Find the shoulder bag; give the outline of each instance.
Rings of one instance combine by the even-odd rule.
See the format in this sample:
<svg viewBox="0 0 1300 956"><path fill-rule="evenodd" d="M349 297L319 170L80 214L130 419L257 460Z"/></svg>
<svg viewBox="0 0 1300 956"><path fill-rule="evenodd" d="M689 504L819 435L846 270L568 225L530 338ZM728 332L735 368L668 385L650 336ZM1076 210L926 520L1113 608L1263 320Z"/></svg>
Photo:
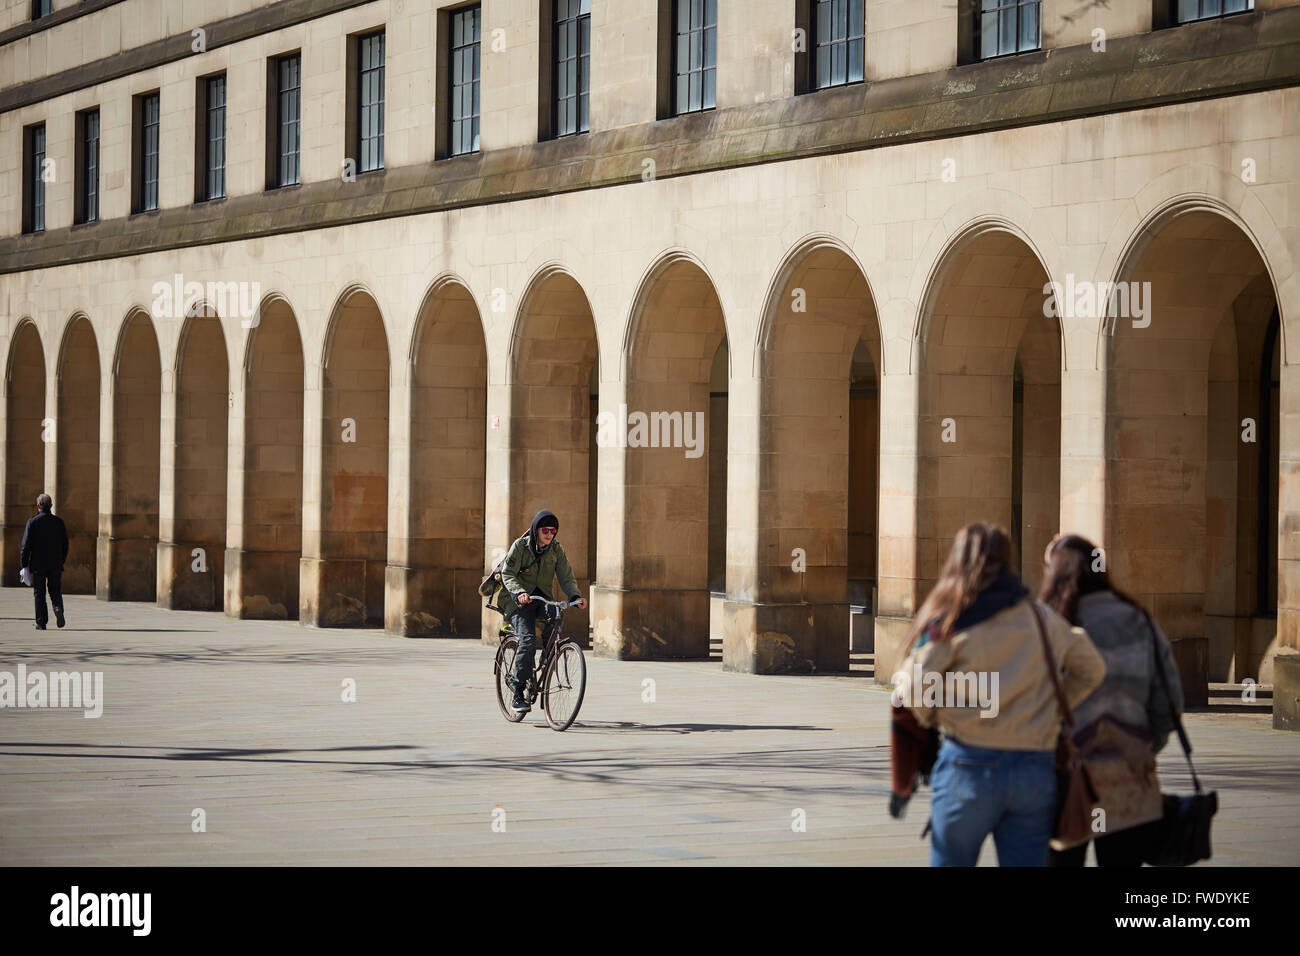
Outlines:
<svg viewBox="0 0 1300 956"><path fill-rule="evenodd" d="M1191 775L1195 793L1189 796L1162 795L1163 816L1143 829L1148 838L1143 861L1154 866L1187 866L1212 856L1210 835L1212 819L1218 808L1217 791L1204 792L1195 771L1191 756L1192 749L1180 716L1173 704L1173 699L1163 667L1155 628L1149 614L1143 609L1151 633L1154 655L1154 669L1170 706L1170 711Z"/></svg>
<svg viewBox="0 0 1300 956"><path fill-rule="evenodd" d="M1056 751L1057 801L1057 816L1052 836L1052 849L1063 849L1083 843L1092 838L1092 810L1097 800L1096 793L1086 767L1073 740L1072 731L1074 723L1072 714L1063 690L1040 613L1035 602L1030 598L1029 605L1035 620L1060 711L1061 724Z"/></svg>

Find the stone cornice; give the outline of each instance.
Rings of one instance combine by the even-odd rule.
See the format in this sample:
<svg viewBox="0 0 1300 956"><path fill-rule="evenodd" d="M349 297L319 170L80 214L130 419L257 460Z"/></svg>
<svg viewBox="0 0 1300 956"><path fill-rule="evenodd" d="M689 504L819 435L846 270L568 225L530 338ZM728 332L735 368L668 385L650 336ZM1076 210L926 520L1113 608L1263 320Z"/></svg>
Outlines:
<svg viewBox="0 0 1300 956"><path fill-rule="evenodd" d="M50 15L18 24L0 32L0 47L50 28L79 18L124 1L122 0L83 0L80 3L54 11Z"/></svg>
<svg viewBox="0 0 1300 956"><path fill-rule="evenodd" d="M0 91L0 114L192 56L193 33L187 31ZM267 6L203 25L205 52L364 4L373 0L280 0ZM94 11L73 7L1 33L0 44L11 33L22 29L26 35ZM121 0L98 0L96 10ZM62 16L70 12L75 16Z"/></svg>

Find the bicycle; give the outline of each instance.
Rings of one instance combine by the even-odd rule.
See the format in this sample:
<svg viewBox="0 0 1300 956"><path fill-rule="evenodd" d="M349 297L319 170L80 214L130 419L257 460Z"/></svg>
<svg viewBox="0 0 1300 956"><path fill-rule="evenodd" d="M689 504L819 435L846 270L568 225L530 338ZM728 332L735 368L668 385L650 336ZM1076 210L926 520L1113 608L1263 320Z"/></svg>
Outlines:
<svg viewBox="0 0 1300 956"><path fill-rule="evenodd" d="M524 696L530 708L540 695L547 722L553 730L564 731L575 721L585 693L586 675L585 660L581 649L575 641L562 637L563 613L571 604L534 597L532 601L537 601L556 609L556 613L548 618L543 634L543 642L534 671L528 678ZM514 692L509 682L513 672L519 640L504 626L500 632L502 638L494 663L494 673L499 707L508 721L516 723L523 719L525 712L514 712L510 707Z"/></svg>

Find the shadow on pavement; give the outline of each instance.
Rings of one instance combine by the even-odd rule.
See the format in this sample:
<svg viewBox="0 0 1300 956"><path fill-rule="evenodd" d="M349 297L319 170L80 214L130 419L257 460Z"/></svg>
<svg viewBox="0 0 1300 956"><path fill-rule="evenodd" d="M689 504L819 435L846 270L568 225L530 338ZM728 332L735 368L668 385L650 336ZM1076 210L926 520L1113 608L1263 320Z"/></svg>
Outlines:
<svg viewBox="0 0 1300 956"><path fill-rule="evenodd" d="M513 771L558 782L619 785L668 792L700 791L751 794L789 791L793 786L806 793L889 793L889 754L886 746L752 751L730 751L694 754L664 751L628 756L602 751L571 751L522 757L466 754L440 759L386 760L328 759L311 755L416 750L413 745L376 745L314 749L270 748L186 748L172 752L147 746L52 743L0 742L0 757L113 759L137 761L210 761L214 763L333 766L345 773L428 775L431 784L441 777L441 772L490 778ZM772 783L773 770L807 776L797 782Z"/></svg>
<svg viewBox="0 0 1300 956"><path fill-rule="evenodd" d="M568 731L569 735L588 733L617 732L635 731L670 734L684 734L700 732L764 731L829 731L833 728L804 725L721 724L707 723L646 724L628 721L584 721L580 720ZM547 726L543 724L536 724L539 728Z"/></svg>

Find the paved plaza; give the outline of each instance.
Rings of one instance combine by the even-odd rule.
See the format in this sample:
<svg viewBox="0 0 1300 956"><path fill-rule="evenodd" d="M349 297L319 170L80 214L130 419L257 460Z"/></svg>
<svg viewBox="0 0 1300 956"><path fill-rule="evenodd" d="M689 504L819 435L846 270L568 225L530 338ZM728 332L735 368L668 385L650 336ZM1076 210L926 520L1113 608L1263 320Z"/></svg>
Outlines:
<svg viewBox="0 0 1300 956"><path fill-rule="evenodd" d="M923 789L902 823L888 818L888 693L865 678L756 676L723 672L718 662L645 663L589 658L588 694L577 724L563 735L549 730L539 713L514 726L502 719L492 693L492 649L471 641L396 638L373 630L323 630L286 623L234 621L218 613L165 611L146 604L104 603L85 596L68 598L68 628L37 633L30 621L30 590L0 589L0 671L103 671L103 714L88 720L80 709L0 709L0 861L8 865L417 864L926 864L929 844L918 837L926 819L929 793ZM1300 864L1300 735L1271 730L1267 715L1193 714L1186 720L1204 781L1220 793L1214 864ZM1191 789L1181 754L1174 743L1160 757L1165 789ZM346 680L356 681L356 703L342 701ZM205 833L192 830L197 808L204 810ZM804 833L791 828L798 810L807 822ZM980 862L995 862L990 842Z"/></svg>

